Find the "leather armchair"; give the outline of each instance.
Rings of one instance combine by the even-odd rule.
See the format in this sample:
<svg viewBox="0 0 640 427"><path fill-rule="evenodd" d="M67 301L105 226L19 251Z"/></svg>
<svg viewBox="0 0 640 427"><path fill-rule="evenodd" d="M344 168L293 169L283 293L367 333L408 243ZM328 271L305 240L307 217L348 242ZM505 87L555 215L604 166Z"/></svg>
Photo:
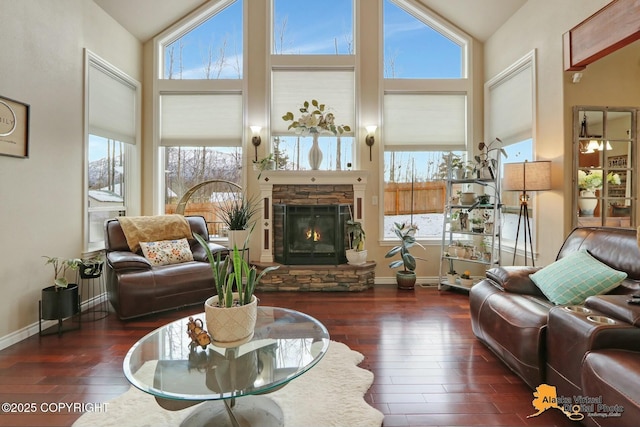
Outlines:
<svg viewBox="0 0 640 427"><path fill-rule="evenodd" d="M154 266L140 253L131 253L121 226L116 218L105 222L106 274L106 282L109 299L120 319L128 319L167 310L200 303L216 293L213 275L204 250L194 238L188 239L194 261L162 266ZM209 236L205 219L199 216L190 216L186 218L193 233L198 233L208 240ZM210 242L211 251L228 253L227 248Z"/></svg>

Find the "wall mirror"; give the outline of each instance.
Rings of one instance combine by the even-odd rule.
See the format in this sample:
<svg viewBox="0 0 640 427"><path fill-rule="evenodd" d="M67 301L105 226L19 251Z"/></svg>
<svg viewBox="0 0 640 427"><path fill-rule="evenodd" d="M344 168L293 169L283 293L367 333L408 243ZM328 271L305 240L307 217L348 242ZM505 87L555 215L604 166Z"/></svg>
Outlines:
<svg viewBox="0 0 640 427"><path fill-rule="evenodd" d="M636 158L637 109L627 108L576 106L573 110L574 183L573 198L574 215L573 226L604 226L628 228L636 228Z"/></svg>

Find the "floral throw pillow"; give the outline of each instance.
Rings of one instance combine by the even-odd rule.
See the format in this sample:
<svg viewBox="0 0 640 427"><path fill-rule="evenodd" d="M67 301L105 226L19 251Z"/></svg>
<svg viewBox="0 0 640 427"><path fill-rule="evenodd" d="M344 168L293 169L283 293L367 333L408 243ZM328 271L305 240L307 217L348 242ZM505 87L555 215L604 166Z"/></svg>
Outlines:
<svg viewBox="0 0 640 427"><path fill-rule="evenodd" d="M163 265L176 264L194 260L189 244L186 238L175 240L169 240L154 242L140 242L140 244L143 254L149 261L153 265Z"/></svg>

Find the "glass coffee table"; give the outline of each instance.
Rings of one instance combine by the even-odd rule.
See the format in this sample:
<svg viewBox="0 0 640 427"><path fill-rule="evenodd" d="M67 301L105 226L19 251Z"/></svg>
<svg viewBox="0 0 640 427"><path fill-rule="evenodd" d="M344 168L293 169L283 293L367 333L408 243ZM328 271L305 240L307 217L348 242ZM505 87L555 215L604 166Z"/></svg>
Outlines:
<svg viewBox="0 0 640 427"><path fill-rule="evenodd" d="M329 335L325 326L313 317L290 309L259 306L255 332L251 340L238 346L225 348L210 344L205 348L192 344L187 332L188 318L184 318L154 330L138 341L128 352L123 363L124 374L130 383L139 389L154 396L159 405L168 410L179 410L204 402L183 420L181 426L283 426L283 412L272 399L260 395L275 391L313 367L325 354L329 345ZM190 317L201 320L206 326L205 315L201 313Z"/></svg>

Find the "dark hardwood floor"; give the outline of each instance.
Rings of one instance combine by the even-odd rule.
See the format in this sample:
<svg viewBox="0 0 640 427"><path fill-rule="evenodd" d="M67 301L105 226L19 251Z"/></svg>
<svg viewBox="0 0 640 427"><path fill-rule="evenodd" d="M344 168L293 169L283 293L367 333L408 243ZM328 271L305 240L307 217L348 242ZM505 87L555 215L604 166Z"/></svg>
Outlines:
<svg viewBox="0 0 640 427"><path fill-rule="evenodd" d="M418 287L413 291L401 291L392 286L379 286L374 289L356 293L258 293L260 304L292 308L314 316L326 325L333 340L342 342L366 356L360 366L375 373L375 382L366 395L366 400L385 414L384 426L577 426L557 410L549 410L536 418L525 418L535 412L532 406L533 392L472 335L469 318L468 294ZM2 402L13 402L20 413L6 412L6 404L0 416L0 426L70 426L82 413L59 408L58 402L87 404L103 402L124 393L130 387L122 372L122 361L130 346L148 332L168 322L203 310L199 306L123 322L119 321L113 313L104 319L93 322L83 321L81 330L69 332L61 336L31 337L0 352L0 394ZM35 413L25 412L35 406ZM41 411L43 402L48 411Z"/></svg>

